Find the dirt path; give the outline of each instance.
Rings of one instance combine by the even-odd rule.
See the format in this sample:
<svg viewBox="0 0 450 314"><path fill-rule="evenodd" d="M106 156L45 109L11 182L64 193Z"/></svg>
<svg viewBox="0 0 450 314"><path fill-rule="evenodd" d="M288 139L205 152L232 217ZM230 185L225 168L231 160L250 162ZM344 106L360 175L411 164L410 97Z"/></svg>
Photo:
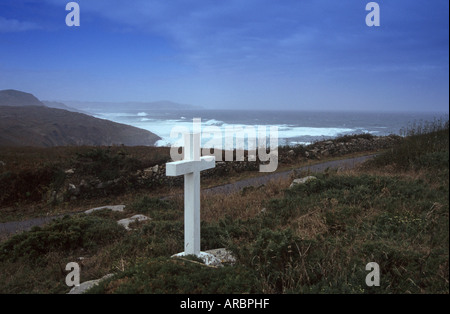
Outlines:
<svg viewBox="0 0 450 314"><path fill-rule="evenodd" d="M201 192L206 193L212 193L216 194L219 193L226 194L241 190L242 188L250 186L258 186L266 183L274 179L284 179L289 177L293 170L289 170L283 172L271 173L264 176L246 179L236 182L206 189ZM22 221L15 221L3 223L0 223L0 241L8 237L13 234L31 229L34 226L41 226L55 219L62 217L68 214L62 214L60 215L34 218ZM328 168L333 169L339 168L344 169L350 169L374 156L375 155L369 155L367 156L356 157L340 160L330 161L308 166L306 166L295 169L295 171L308 171L312 173L317 172L322 172Z"/></svg>
<svg viewBox="0 0 450 314"><path fill-rule="evenodd" d="M51 221L57 218L63 217L65 215L58 215L56 216L52 216L40 217L26 220L22 221L15 221L3 223L0 223L0 241L12 234L22 231L28 230L35 226L39 226Z"/></svg>
<svg viewBox="0 0 450 314"><path fill-rule="evenodd" d="M308 171L312 173L323 172L328 168L333 169L339 168L340 169L349 169L353 168L357 165L375 156L376 155L366 155L368 156L363 156L351 158L340 160L330 161L308 166L301 167L294 170L289 170L283 172L271 173L264 176L246 179L236 182L206 189L201 192L206 193L230 193L241 190L242 188L250 186L258 186L266 183L274 179L284 179L289 178L290 174L294 171L300 172L303 171Z"/></svg>

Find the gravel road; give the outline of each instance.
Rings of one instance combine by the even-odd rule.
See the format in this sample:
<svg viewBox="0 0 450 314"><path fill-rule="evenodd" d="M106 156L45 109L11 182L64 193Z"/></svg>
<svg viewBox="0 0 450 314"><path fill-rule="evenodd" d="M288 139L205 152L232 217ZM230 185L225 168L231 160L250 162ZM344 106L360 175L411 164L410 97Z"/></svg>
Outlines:
<svg viewBox="0 0 450 314"><path fill-rule="evenodd" d="M266 183L271 180L288 178L293 170L275 173L270 173L264 176L246 179L236 182L206 189L201 192L204 193L212 193L216 194L219 193L226 194L241 190L242 188L250 186L258 186ZM34 226L41 226L53 220L65 216L63 215L41 217L20 221L15 221L3 223L0 223L0 241L7 238L13 234L31 229ZM317 172L322 172L328 168L333 169L339 168L344 169L350 169L374 156L375 155L364 156L325 162L296 169L294 171L308 171L312 173Z"/></svg>

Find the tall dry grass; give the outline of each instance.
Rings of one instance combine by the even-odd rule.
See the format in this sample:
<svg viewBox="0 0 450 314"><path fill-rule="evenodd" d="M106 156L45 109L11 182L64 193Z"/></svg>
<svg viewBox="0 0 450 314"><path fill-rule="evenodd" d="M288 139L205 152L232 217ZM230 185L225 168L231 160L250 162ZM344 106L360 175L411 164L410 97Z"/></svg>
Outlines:
<svg viewBox="0 0 450 314"><path fill-rule="evenodd" d="M245 188L241 191L227 194L202 194L201 199L201 220L207 222L214 222L228 216L234 219L239 219L246 220L254 217L264 211L265 203L270 199L282 197L285 189L289 187L291 180L289 179L279 179L275 180L270 180L264 185L256 187L249 187Z"/></svg>

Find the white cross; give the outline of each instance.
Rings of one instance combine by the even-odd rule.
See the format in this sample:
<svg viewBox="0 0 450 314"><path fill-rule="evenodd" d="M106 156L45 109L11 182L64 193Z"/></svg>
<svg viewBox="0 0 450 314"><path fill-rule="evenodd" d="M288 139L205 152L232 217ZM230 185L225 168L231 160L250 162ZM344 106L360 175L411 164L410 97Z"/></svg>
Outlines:
<svg viewBox="0 0 450 314"><path fill-rule="evenodd" d="M179 254L200 256L200 172L204 170L214 168L215 166L215 156L210 156L200 157L200 133L188 133L184 135L184 160L172 162L166 164L166 176L175 176L184 175L184 227L185 235L184 252Z"/></svg>

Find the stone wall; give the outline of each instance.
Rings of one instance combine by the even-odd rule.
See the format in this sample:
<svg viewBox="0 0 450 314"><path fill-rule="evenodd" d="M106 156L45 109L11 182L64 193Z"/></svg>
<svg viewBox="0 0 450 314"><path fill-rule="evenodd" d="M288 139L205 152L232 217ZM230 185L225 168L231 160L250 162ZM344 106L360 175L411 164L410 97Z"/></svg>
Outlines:
<svg viewBox="0 0 450 314"><path fill-rule="evenodd" d="M166 176L165 164L162 164L139 171L133 175L136 179L138 184L146 186L160 185L171 186L180 186L183 182L183 176L175 177L170 177ZM218 161L213 169L206 170L200 173L202 178L224 176L233 173L238 173L246 171L259 171L259 161L244 161L240 162L234 161L230 162Z"/></svg>
<svg viewBox="0 0 450 314"><path fill-rule="evenodd" d="M334 140L321 141L307 146L303 149L296 153L295 150L289 151L286 157L289 157L289 155L300 156L310 159L321 159L322 157L337 156L342 156L347 154L368 151L372 151L390 148L399 143L402 139L402 137L395 135L384 136L382 137L373 136L369 134L363 134L365 135L353 136L346 136L338 138Z"/></svg>

